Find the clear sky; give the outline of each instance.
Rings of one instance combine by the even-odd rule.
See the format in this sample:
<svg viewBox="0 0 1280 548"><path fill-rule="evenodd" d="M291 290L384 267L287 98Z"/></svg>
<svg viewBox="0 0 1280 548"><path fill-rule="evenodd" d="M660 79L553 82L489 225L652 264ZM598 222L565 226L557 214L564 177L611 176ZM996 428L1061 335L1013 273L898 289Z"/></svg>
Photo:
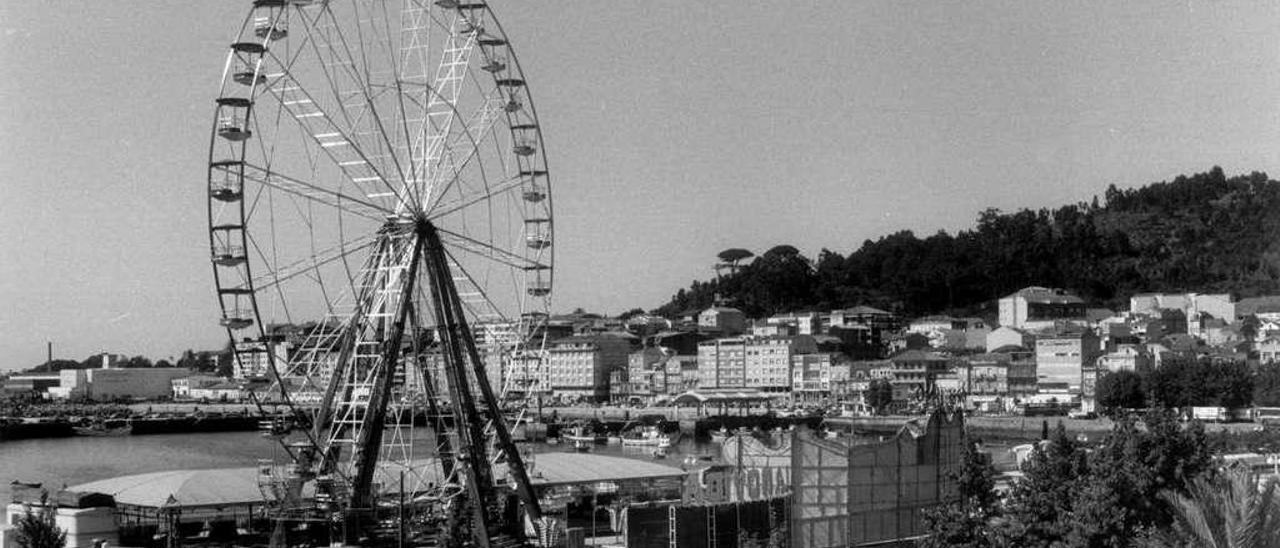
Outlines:
<svg viewBox="0 0 1280 548"><path fill-rule="evenodd" d="M556 310L583 308L609 313L658 305L694 278L708 278L715 254L728 246L761 250L787 242L812 255L824 247L847 254L865 240L906 228L923 234L970 227L980 209L1054 206L1092 198L1109 184L1136 186L1222 165L1229 174L1259 170L1280 174L1280 5L1274 2L848 1L766 2L735 0L618 2L534 0L491 0L524 65L544 129L556 203L557 269ZM226 48L251 2L232 0L150 3L61 0L54 2L0 2L0 278L0 370L27 367L44 361L45 340L54 340L56 357L79 359L102 350L160 358L222 345L208 259L205 212L205 169L210 123Z"/></svg>

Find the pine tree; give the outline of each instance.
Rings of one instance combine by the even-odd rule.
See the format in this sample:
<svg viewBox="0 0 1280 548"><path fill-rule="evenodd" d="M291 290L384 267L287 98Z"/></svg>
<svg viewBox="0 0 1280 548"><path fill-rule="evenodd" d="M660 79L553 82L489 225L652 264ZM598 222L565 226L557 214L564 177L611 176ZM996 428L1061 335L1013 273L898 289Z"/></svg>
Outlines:
<svg viewBox="0 0 1280 548"><path fill-rule="evenodd" d="M989 459L966 437L960 465L954 477L957 484L958 500L926 511L924 518L925 527L931 535L919 543L920 548L985 548L994 546L990 532L992 519L999 515L998 498L994 490L995 471Z"/></svg>

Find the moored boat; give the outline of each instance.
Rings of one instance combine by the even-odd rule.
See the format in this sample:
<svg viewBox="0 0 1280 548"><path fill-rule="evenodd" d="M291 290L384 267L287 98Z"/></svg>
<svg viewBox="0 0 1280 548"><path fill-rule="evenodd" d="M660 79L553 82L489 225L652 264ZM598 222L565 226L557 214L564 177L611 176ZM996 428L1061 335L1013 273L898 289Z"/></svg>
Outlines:
<svg viewBox="0 0 1280 548"><path fill-rule="evenodd" d="M122 436L129 435L132 430L132 423L127 419L107 419L93 422L78 426L73 426L74 433L78 436Z"/></svg>
<svg viewBox="0 0 1280 548"><path fill-rule="evenodd" d="M589 425L581 424L575 424L562 430L560 436L565 441L575 443L580 441L592 443L605 443L607 437L597 434Z"/></svg>
<svg viewBox="0 0 1280 548"><path fill-rule="evenodd" d="M621 440L623 446L647 446L668 447L672 444L670 436L661 433L656 426L643 426L624 433Z"/></svg>

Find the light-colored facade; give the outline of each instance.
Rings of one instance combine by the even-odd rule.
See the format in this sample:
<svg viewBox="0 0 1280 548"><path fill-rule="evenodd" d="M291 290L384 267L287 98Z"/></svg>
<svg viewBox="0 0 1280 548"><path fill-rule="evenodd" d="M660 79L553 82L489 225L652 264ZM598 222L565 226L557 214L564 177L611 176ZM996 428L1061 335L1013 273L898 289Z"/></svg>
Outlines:
<svg viewBox="0 0 1280 548"><path fill-rule="evenodd" d="M1255 347L1258 353L1260 363L1267 363L1280 362L1280 338L1272 337L1268 337L1256 343Z"/></svg>
<svg viewBox="0 0 1280 548"><path fill-rule="evenodd" d="M253 379L264 379L269 378L271 369L270 360L274 358L277 371L282 374L286 372L289 359L291 344L283 340L272 340L262 341L248 340L236 343L236 351L233 360L233 378L238 380Z"/></svg>
<svg viewBox="0 0 1280 548"><path fill-rule="evenodd" d="M1065 391L1071 393L1079 393L1081 389L1082 376L1086 368L1092 368L1096 359L1101 353L1098 337L1089 331L1080 331L1072 333L1047 334L1037 337L1035 353L1038 379L1038 388L1042 391Z"/></svg>
<svg viewBox="0 0 1280 548"><path fill-rule="evenodd" d="M190 392L194 389L200 389L220 384L227 380L220 377L207 375L191 375L186 377L176 378L171 381L172 395L173 399L179 400L194 399Z"/></svg>
<svg viewBox="0 0 1280 548"><path fill-rule="evenodd" d="M788 392L792 386L792 355L817 353L817 343L812 336L799 335L795 336L773 336L757 337L749 336L717 339L700 343L698 351L699 388L752 388L770 392Z"/></svg>
<svg viewBox="0 0 1280 548"><path fill-rule="evenodd" d="M224 382L218 384L191 389L189 393L190 399L214 402L240 402L246 398L246 392L234 383Z"/></svg>
<svg viewBox="0 0 1280 548"><path fill-rule="evenodd" d="M676 395L688 391L697 389L699 385L698 357L690 355L677 355L669 357L665 364L665 375L664 382L666 395Z"/></svg>
<svg viewBox="0 0 1280 548"><path fill-rule="evenodd" d="M557 397L578 398L594 401L608 401L610 374L614 371L626 369L631 345L627 339L606 334L567 337L550 343L547 350L547 367L551 390Z"/></svg>
<svg viewBox="0 0 1280 548"><path fill-rule="evenodd" d="M746 386L745 364L746 352L746 338L737 337L716 339L699 343L697 360L698 388L742 388Z"/></svg>
<svg viewBox="0 0 1280 548"><path fill-rule="evenodd" d="M632 352L628 355L627 377L627 389L625 394L613 394L613 399L618 400L621 396L648 402L665 393L666 361L674 354L665 349L654 347L645 347L640 350Z"/></svg>
<svg viewBox="0 0 1280 548"><path fill-rule="evenodd" d="M795 351L794 337L759 337L748 339L744 363L745 386L749 388L757 388L767 391L789 391L792 383L791 366L792 356Z"/></svg>
<svg viewBox="0 0 1280 548"><path fill-rule="evenodd" d="M1127 371L1137 372L1148 370L1154 366L1154 360L1150 353L1142 346L1126 344L1117 347L1114 351L1104 354L1097 359L1097 369L1110 372Z"/></svg>
<svg viewBox="0 0 1280 548"><path fill-rule="evenodd" d="M1130 298L1130 312L1134 314L1159 315L1160 310L1176 310L1184 312L1189 319L1198 317L1201 313L1230 322L1236 321L1236 304L1229 294L1203 294L1193 293L1171 294L1145 293L1135 295Z"/></svg>
<svg viewBox="0 0 1280 548"><path fill-rule="evenodd" d="M795 334L810 335L820 334L822 331L819 314L811 312L804 312L802 313L794 313L782 314L769 317L764 322L770 325L787 326L792 326L795 330Z"/></svg>
<svg viewBox="0 0 1280 548"><path fill-rule="evenodd" d="M834 354L830 353L814 353L791 355L792 384L791 388L794 398L799 401L812 402L831 397L834 384L838 382L833 366ZM848 380L848 367L845 371L844 380Z"/></svg>
<svg viewBox="0 0 1280 548"><path fill-rule="evenodd" d="M503 362L503 378L508 396L526 396L540 394L547 394L551 389L549 377L546 371L547 352L540 350L522 352Z"/></svg>
<svg viewBox="0 0 1280 548"><path fill-rule="evenodd" d="M1031 330L1046 329L1060 322L1086 323L1086 307L1082 299L1063 290L1032 286L1018 291L999 300L999 325Z"/></svg>
<svg viewBox="0 0 1280 548"><path fill-rule="evenodd" d="M100 401L109 401L121 399L151 399L171 396L173 392L173 380L192 375L191 370L183 368L131 368L125 369L115 368L99 369L64 370L59 372L61 379L60 386L56 389L50 389L50 395L60 398L84 398Z"/></svg>
<svg viewBox="0 0 1280 548"><path fill-rule="evenodd" d="M892 374L891 383L893 387L893 397L895 401L903 401L922 396L936 389L936 380L949 369L950 361L947 357L937 353L918 350L908 350L889 359L892 364Z"/></svg>

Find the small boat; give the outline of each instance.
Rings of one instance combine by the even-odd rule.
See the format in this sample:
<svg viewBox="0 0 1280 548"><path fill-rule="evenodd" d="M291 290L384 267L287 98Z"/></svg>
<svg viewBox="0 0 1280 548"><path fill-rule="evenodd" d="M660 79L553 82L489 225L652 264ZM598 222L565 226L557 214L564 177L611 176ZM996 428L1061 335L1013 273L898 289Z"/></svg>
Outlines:
<svg viewBox="0 0 1280 548"><path fill-rule="evenodd" d="M656 446L661 448L670 447L671 443L671 437L661 433L656 426L644 426L624 433L621 441L623 446Z"/></svg>
<svg viewBox="0 0 1280 548"><path fill-rule="evenodd" d="M654 450L651 454L653 459L658 460L667 459L667 454L666 450L662 448L659 448Z"/></svg>
<svg viewBox="0 0 1280 548"><path fill-rule="evenodd" d="M594 442L583 440L574 440L573 445L574 449L578 452L590 452L594 443Z"/></svg>
<svg viewBox="0 0 1280 548"><path fill-rule="evenodd" d="M128 419L108 419L95 421L81 426L73 426L72 429L77 436L122 436L129 435L132 430L132 425Z"/></svg>
<svg viewBox="0 0 1280 548"><path fill-rule="evenodd" d="M581 424L575 424L563 430L560 435L562 440L570 442L584 441L592 443L605 443L606 437L595 433L589 425Z"/></svg>

